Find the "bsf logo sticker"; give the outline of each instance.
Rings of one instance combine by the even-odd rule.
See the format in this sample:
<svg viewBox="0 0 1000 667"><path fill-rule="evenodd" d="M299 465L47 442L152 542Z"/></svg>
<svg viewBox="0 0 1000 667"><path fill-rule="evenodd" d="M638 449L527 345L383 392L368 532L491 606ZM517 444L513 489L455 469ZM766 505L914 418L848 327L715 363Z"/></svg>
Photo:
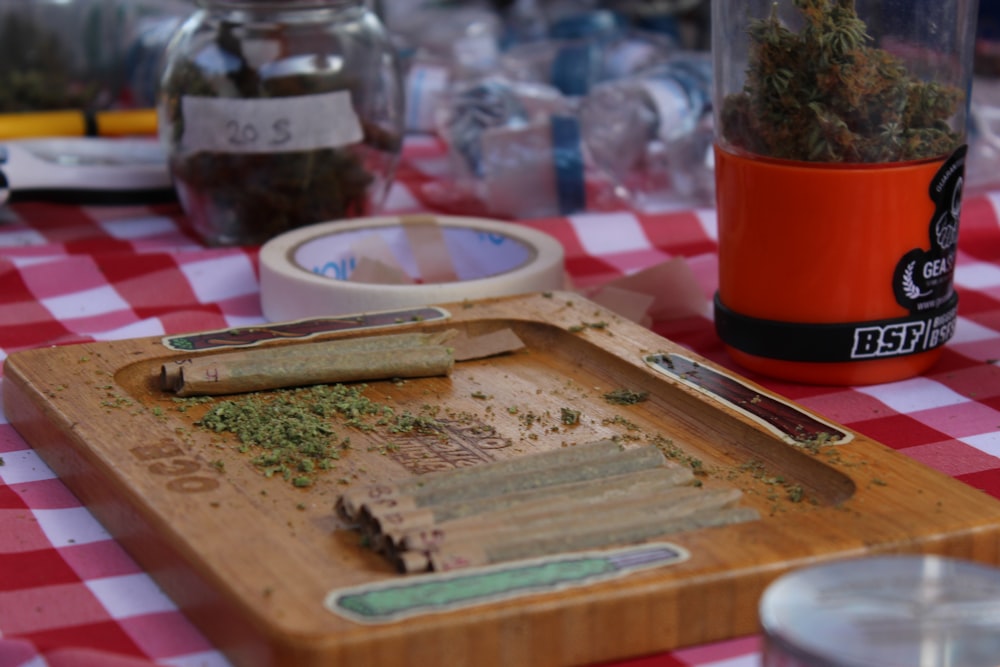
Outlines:
<svg viewBox="0 0 1000 667"><path fill-rule="evenodd" d="M891 321L855 327L851 359L861 359L896 356L916 353L943 345L954 333L957 316L957 297L952 286L957 252L958 231L964 179L965 160L967 148L963 146L947 160L932 180L928 193L936 208L929 224L929 250L917 248L906 253L895 267L893 288L896 301L909 312L909 316Z"/></svg>
<svg viewBox="0 0 1000 667"><path fill-rule="evenodd" d="M936 208L929 226L930 250L917 248L906 253L897 265L894 276L893 287L896 301L913 315L926 314L940 308L951 299L953 291L953 277L957 252L958 229L964 179L965 160L967 149L963 146L947 160L930 184L929 194Z"/></svg>

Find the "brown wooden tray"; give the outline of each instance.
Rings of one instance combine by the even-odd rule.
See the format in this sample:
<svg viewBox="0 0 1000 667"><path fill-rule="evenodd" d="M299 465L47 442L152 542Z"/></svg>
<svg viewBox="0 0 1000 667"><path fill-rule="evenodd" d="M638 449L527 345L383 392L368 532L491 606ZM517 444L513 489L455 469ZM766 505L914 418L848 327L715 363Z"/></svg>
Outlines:
<svg viewBox="0 0 1000 667"><path fill-rule="evenodd" d="M998 560L1000 502L725 371L635 324L569 293L527 295L358 317L281 324L197 335L83 344L13 353L5 362L4 405L9 421L201 629L238 665L415 665L568 665L591 664L756 632L758 597L771 580L791 568L832 559L876 553L931 552L992 563ZM613 436L627 447L656 442L680 463L697 467L705 484L738 486L762 516L759 521L670 535L662 539L689 558L609 579L497 598L456 608L429 610L386 622L360 623L327 608L328 595L338 589L445 580L448 575L401 575L368 549L336 518L334 502L349 487L537 452ZM367 395L403 410L438 404L450 438L353 432L350 450L309 488L298 488L277 477L266 478L230 440L193 426L200 409L184 411L157 384L161 366L200 353L198 348L309 344L311 340L452 327L474 334L510 327L527 347L507 356L459 363L450 377L368 383ZM618 388L649 392L649 400L633 405L610 404L603 395ZM563 407L580 411L580 423L568 426L559 418Z"/></svg>

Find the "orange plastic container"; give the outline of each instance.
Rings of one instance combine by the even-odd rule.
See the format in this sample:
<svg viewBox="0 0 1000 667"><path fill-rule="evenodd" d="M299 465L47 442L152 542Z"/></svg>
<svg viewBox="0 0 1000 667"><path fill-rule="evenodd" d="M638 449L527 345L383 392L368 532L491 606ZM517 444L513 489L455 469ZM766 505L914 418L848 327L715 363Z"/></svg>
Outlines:
<svg viewBox="0 0 1000 667"><path fill-rule="evenodd" d="M807 383L844 385L881 383L911 377L927 371L941 355L941 345L953 332L957 300L951 287L957 236L957 217L965 150L946 160L904 164L835 166L824 164L777 161L737 155L716 147L716 168L720 269L716 311L717 328L731 356L744 367L777 378Z"/></svg>

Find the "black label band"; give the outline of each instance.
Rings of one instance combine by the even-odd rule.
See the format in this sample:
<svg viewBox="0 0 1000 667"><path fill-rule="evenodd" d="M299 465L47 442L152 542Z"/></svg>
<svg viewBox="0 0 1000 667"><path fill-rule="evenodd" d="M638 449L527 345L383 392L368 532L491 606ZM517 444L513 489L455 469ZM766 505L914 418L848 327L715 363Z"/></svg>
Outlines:
<svg viewBox="0 0 1000 667"><path fill-rule="evenodd" d="M783 322L756 318L737 313L724 305L717 293L715 297L714 312L716 331L724 343L747 354L778 360L809 362L846 362L897 357L921 353L941 346L953 336L957 315L958 297L954 292L939 308L901 318L849 323L819 324Z"/></svg>

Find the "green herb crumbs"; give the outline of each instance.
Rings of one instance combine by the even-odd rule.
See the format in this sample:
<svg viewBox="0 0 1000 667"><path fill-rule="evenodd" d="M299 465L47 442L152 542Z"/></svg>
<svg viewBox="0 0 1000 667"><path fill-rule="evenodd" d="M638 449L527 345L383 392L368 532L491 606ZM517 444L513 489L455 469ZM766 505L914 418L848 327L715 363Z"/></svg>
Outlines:
<svg viewBox="0 0 1000 667"><path fill-rule="evenodd" d="M209 396L193 396L195 397L179 398L174 398L172 399L178 412L184 413L192 406L200 404L211 403L216 400Z"/></svg>
<svg viewBox="0 0 1000 667"><path fill-rule="evenodd" d="M427 416L403 412L397 415L391 407L373 401L363 395L368 385L342 385L338 384L279 390L265 393L254 393L216 402L195 425L216 433L228 432L234 434L240 443L237 450L252 456L252 462L268 477L279 475L297 487L311 486L314 473L331 469L342 452L350 446L350 438L338 436L334 429L333 419L337 419L342 426L367 431L379 429L388 433L404 433L437 429L437 421Z"/></svg>
<svg viewBox="0 0 1000 667"><path fill-rule="evenodd" d="M430 431L439 428L439 422L432 417L421 415L415 415L405 410L403 413L395 416L391 423L385 425L389 433L407 433L417 431Z"/></svg>
<svg viewBox="0 0 1000 667"><path fill-rule="evenodd" d="M576 425L580 423L581 411L563 407L560 411L561 415L561 422L565 425Z"/></svg>
<svg viewBox="0 0 1000 667"><path fill-rule="evenodd" d="M767 485L775 488L775 493L769 496L774 499L779 498L777 491L784 490L787 500L793 503L801 503L806 497L806 491L802 485L787 481L784 476L771 474L761 460L750 460L738 466L741 472L750 474L753 478Z"/></svg>
<svg viewBox="0 0 1000 667"><path fill-rule="evenodd" d="M606 321L588 322L585 321L579 324L569 326L567 330L572 333L579 333L586 329L607 329L609 325Z"/></svg>
<svg viewBox="0 0 1000 667"><path fill-rule="evenodd" d="M620 388L606 393L602 396L606 401L613 404L622 405L632 405L648 400L649 392L645 391L634 391L624 388Z"/></svg>
<svg viewBox="0 0 1000 667"><path fill-rule="evenodd" d="M3 457L0 457L0 466L4 466L5 465L5 461L4 461Z"/></svg>
<svg viewBox="0 0 1000 667"><path fill-rule="evenodd" d="M135 402L130 398L108 391L106 399L101 401L101 406L108 408L122 409L134 406Z"/></svg>
<svg viewBox="0 0 1000 667"><path fill-rule="evenodd" d="M637 431L642 429L637 423L632 421L621 415L615 415L613 416L602 420L604 424L621 426L630 431Z"/></svg>
<svg viewBox="0 0 1000 667"><path fill-rule="evenodd" d="M678 462L688 466L697 474L705 474L703 461L688 454L671 440L660 435L655 435L651 442L660 449L667 458Z"/></svg>

